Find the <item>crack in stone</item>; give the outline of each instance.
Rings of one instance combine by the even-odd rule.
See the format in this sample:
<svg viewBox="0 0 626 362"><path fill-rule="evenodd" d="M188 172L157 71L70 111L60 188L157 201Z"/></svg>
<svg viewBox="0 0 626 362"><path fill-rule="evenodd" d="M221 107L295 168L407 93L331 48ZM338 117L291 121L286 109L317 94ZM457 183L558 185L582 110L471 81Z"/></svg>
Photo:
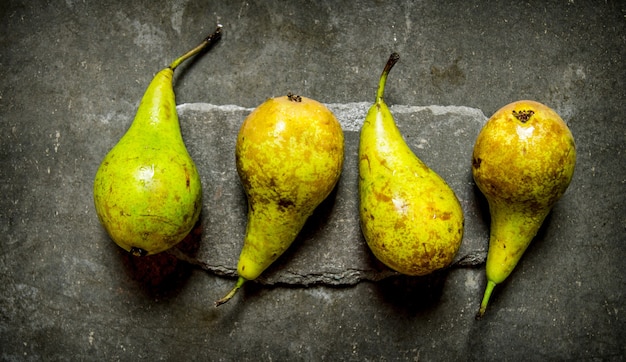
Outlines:
<svg viewBox="0 0 626 362"><path fill-rule="evenodd" d="M317 285L340 286L350 286L355 285L361 282L377 282L390 277L402 275L390 269L381 270L353 269L348 268L341 272L333 273L313 273L303 274L291 272L284 273L279 279L261 276L255 281L263 284L270 285L281 284L305 286ZM207 272L220 276L234 278L238 277L236 268L220 265L210 265L201 261L194 257L188 255L176 248L172 248L167 252L182 261L195 266ZM486 259L486 252L480 251L465 255L451 264L447 269L475 268L484 264Z"/></svg>

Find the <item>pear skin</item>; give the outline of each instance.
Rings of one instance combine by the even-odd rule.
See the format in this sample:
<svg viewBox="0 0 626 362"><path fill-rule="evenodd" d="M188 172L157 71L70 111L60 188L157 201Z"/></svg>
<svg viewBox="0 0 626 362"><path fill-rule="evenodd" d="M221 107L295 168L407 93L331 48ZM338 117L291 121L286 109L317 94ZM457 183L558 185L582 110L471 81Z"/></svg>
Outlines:
<svg viewBox="0 0 626 362"><path fill-rule="evenodd" d="M504 106L493 115L482 128L475 143L472 159L472 171L475 182L488 201L491 218L489 247L486 264L487 287L476 319L483 317L493 289L510 275L552 208L568 188L573 175L576 161L576 149L574 139L568 127L558 114L547 106L534 101L522 100Z"/></svg>
<svg viewBox="0 0 626 362"><path fill-rule="evenodd" d="M454 192L440 176L417 157L405 142L383 98L384 89L388 73L400 57L395 52L390 58L381 76L374 105L370 108L361 128L359 154L360 219L362 232L369 247L375 256L390 268L403 274L414 276L426 275L449 265L458 251L463 237L464 219L463 211Z"/></svg>
<svg viewBox="0 0 626 362"><path fill-rule="evenodd" d="M98 218L114 242L124 249L138 256L154 254L168 249L182 240L192 229L200 216L202 189L199 174L184 144L178 118L173 87L173 73L178 65L219 39L221 34L221 25L217 30L196 47L178 58L167 67L156 74L144 94L132 124L120 140L105 156L96 173L94 183L94 202Z"/></svg>
<svg viewBox="0 0 626 362"><path fill-rule="evenodd" d="M331 111L317 101L305 97L289 94L282 97L270 98L258 107L246 118L239 131L236 147L236 160L237 170L248 200L248 219L246 233L237 268L239 278L234 288L223 298L216 302L218 306L228 301L247 280L254 280L281 255L287 250L301 230L308 218L322 201L330 194L340 177L344 156L344 138L341 126Z"/></svg>

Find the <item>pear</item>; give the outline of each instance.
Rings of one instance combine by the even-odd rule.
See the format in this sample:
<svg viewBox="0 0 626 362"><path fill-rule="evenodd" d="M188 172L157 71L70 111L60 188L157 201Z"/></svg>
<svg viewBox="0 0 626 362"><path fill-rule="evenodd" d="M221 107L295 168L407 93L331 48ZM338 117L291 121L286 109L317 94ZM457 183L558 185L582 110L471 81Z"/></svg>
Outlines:
<svg viewBox="0 0 626 362"><path fill-rule="evenodd" d="M380 78L375 102L366 115L360 134L359 161L360 224L364 237L373 254L383 263L392 269L405 275L416 276L426 275L449 265L458 251L462 240L464 227L464 215L456 195L443 179L416 156L404 140L383 97L387 75L399 58L398 53L392 53Z"/></svg>
<svg viewBox="0 0 626 362"><path fill-rule="evenodd" d="M98 218L114 242L124 249L138 256L154 254L166 250L181 241L191 230L199 217L201 209L201 181L195 165L184 144L177 115L173 85L173 73L177 66L219 39L221 35L221 26L196 47L175 60L167 67L156 74L147 89L139 105L135 118L126 133L104 158L95 175L93 195Z"/></svg>
<svg viewBox="0 0 626 362"><path fill-rule="evenodd" d="M576 149L574 139L568 127L555 111L538 102L523 100L508 104L497 111L486 123L481 130L474 145L472 160L472 173L477 186L487 199L491 216L490 236L486 267L487 285L477 317L479 320L484 314L494 287L505 280L513 270L555 203L559 200L566 190L572 178L576 160Z"/></svg>
<svg viewBox="0 0 626 362"><path fill-rule="evenodd" d="M341 174L344 156L344 136L341 126L332 112L319 102L308 98L290 94L285 96L268 99L254 110L244 121L238 134L236 145L236 165L248 202L248 216L246 233L237 268L238 279L234 288L223 298L216 302L216 306L226 303L247 280L254 280L288 248L299 233L308 218L322 201L326 199L335 186Z"/></svg>

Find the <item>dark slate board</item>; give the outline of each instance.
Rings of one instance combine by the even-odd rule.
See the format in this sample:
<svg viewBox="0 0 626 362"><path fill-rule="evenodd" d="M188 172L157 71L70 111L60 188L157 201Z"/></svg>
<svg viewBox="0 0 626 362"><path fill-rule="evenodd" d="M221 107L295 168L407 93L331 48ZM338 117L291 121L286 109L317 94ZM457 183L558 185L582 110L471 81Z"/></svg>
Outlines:
<svg viewBox="0 0 626 362"><path fill-rule="evenodd" d="M313 284L348 285L365 280L375 281L396 274L375 259L369 250L360 231L358 213L358 152L359 130L370 104L362 103L328 104L342 125L345 136L345 158L342 176L334 192L319 206L289 250L264 272L258 281L267 284L286 284L309 285ZM236 136L242 122L252 109L235 106L217 106L209 104L182 104L178 108L183 134L190 153L197 164L203 183L203 210L194 245L180 246L170 251L180 258L195 264L212 273L228 276L236 276L236 267L246 228L246 199L236 171L234 155ZM485 259L488 236L488 211L483 197L473 183L470 164L473 143L486 118L482 111L474 108L454 106L391 106L391 110L406 141L418 156L445 179L457 194L465 214L465 231L462 245L451 267L480 265Z"/></svg>

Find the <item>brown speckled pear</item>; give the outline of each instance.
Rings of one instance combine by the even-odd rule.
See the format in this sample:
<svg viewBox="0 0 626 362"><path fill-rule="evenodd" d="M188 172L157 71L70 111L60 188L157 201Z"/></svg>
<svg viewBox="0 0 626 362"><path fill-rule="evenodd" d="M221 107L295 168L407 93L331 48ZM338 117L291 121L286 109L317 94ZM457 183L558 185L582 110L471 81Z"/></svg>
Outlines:
<svg viewBox="0 0 626 362"><path fill-rule="evenodd" d="M375 256L382 262L391 268L401 273L414 276L425 275L449 265L458 251L463 237L464 219L463 211L454 192L440 176L420 160L407 145L397 127L390 111L383 99L384 87L388 73L400 57L394 52L389 59L380 79L375 103L369 110L361 130L359 152L359 171L360 217L362 231L368 245Z"/></svg>
<svg viewBox="0 0 626 362"><path fill-rule="evenodd" d="M555 203L559 200L568 187L573 176L576 160L576 151L574 139L568 127L555 111L536 101L522 100L507 105L499 110L489 119L480 132L475 143L472 160L472 169L474 180L488 201L491 216L490 237L486 268L487 285L477 318L481 318L485 312L491 294L495 286L505 280L513 270Z"/></svg>
<svg viewBox="0 0 626 362"><path fill-rule="evenodd" d="M279 257L283 254L295 239L308 218L322 201L331 193L341 174L344 156L344 135L340 124L332 112L324 105L312 99L292 94L283 97L270 98L260 105L245 119L238 134L236 148L236 160L237 170L248 199L248 221L243 247L239 258L237 270L239 277L234 288L215 304L220 305L226 303L247 280L254 280Z"/></svg>

